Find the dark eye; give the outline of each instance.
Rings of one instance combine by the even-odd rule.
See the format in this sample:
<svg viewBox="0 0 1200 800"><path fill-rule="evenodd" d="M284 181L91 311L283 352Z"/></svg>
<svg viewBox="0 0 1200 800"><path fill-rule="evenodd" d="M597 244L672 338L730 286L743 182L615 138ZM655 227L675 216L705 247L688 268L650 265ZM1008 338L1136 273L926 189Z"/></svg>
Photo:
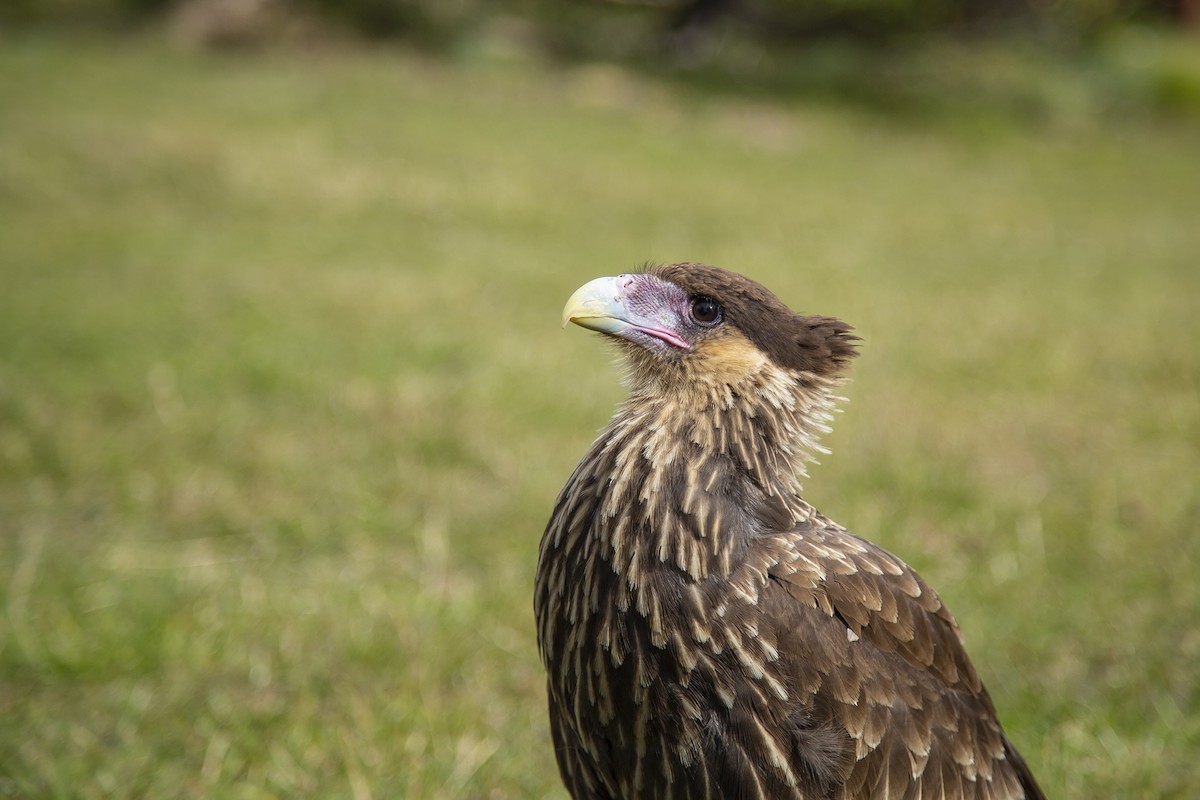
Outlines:
<svg viewBox="0 0 1200 800"><path fill-rule="evenodd" d="M696 323L706 326L711 326L721 321L723 313L722 306L713 299L706 297L695 297L691 303L691 317Z"/></svg>

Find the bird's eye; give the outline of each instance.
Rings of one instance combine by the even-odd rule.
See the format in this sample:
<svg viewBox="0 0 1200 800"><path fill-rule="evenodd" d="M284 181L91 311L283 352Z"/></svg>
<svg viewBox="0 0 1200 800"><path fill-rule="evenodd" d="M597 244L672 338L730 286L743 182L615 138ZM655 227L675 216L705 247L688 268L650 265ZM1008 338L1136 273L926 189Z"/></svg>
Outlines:
<svg viewBox="0 0 1200 800"><path fill-rule="evenodd" d="M712 326L721 321L723 313L722 306L713 299L706 297L695 297L691 303L691 317L696 323L706 326Z"/></svg>

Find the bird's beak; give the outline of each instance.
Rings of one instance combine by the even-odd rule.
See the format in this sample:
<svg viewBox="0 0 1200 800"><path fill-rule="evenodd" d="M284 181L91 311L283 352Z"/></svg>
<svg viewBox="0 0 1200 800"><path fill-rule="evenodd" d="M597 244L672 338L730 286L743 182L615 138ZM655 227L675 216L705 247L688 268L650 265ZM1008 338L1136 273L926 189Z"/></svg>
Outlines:
<svg viewBox="0 0 1200 800"><path fill-rule="evenodd" d="M648 281L668 285L642 273L595 279L582 286L571 295L564 308L562 316L563 327L572 322L582 327L646 345L647 338L688 351L692 347L673 330L670 321L661 318L663 304L656 310L640 308L646 304L633 296L635 292L655 291L658 287Z"/></svg>
<svg viewBox="0 0 1200 800"><path fill-rule="evenodd" d="M628 314L619 285L619 279L615 277L605 277L590 281L575 291L568 300L562 313L562 327L572 322L585 328L611 334L618 334L629 326L627 319Z"/></svg>

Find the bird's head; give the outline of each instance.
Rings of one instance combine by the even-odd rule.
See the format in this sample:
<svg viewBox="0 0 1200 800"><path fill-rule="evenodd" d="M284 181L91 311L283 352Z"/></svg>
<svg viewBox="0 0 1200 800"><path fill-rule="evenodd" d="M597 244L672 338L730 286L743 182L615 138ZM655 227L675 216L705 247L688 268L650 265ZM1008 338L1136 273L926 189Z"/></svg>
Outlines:
<svg viewBox="0 0 1200 800"><path fill-rule="evenodd" d="M570 322L606 334L623 346L635 388L684 391L697 382L733 387L767 373L783 373L799 379L835 379L857 352L851 326L830 317L797 315L765 287L739 274L697 263L679 263L591 281L578 289L567 302L563 314L563 326Z"/></svg>

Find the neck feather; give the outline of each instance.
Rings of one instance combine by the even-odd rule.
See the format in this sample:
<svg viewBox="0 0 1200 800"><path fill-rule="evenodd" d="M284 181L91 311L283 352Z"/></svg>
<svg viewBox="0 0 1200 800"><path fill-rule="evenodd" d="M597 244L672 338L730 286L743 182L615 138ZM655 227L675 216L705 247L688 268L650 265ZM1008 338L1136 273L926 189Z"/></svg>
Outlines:
<svg viewBox="0 0 1200 800"><path fill-rule="evenodd" d="M697 385L669 396L637 386L576 468L560 494L541 545L537 609L546 609L551 595L563 596L568 619L581 620L608 607L606 615L634 608L650 622L652 640L659 646L665 640L663 587L681 581L698 585L712 577L747 602L754 603L776 555L787 547L759 546L817 514L799 495L805 464L824 450L817 441L828 428L842 379L778 372L734 385ZM555 620L541 617L543 645L552 647L557 637Z"/></svg>
<svg viewBox="0 0 1200 800"><path fill-rule="evenodd" d="M820 444L821 435L828 433L840 397L834 392L846 379L820 376L813 373L775 369L758 371L735 382L713 381L634 383L629 396L597 442L609 449L632 449L642 451L641 464L652 472L665 469L674 471L690 463L722 458L737 465L737 472L769 495L792 495L801 492L801 479L807 477L806 465L829 451ZM684 469L685 477L697 477Z"/></svg>
<svg viewBox="0 0 1200 800"><path fill-rule="evenodd" d="M585 456L560 497L559 511L571 509L580 516L561 520L563 530L588 526L617 571L635 570L641 557L674 563L697 580L714 570L728 576L747 537L785 530L810 517L814 510L799 496L807 462L828 451L819 444L821 434L828 432L838 398L833 392L843 379L777 370L759 372L737 383L699 382L664 393L658 385L638 384Z"/></svg>

